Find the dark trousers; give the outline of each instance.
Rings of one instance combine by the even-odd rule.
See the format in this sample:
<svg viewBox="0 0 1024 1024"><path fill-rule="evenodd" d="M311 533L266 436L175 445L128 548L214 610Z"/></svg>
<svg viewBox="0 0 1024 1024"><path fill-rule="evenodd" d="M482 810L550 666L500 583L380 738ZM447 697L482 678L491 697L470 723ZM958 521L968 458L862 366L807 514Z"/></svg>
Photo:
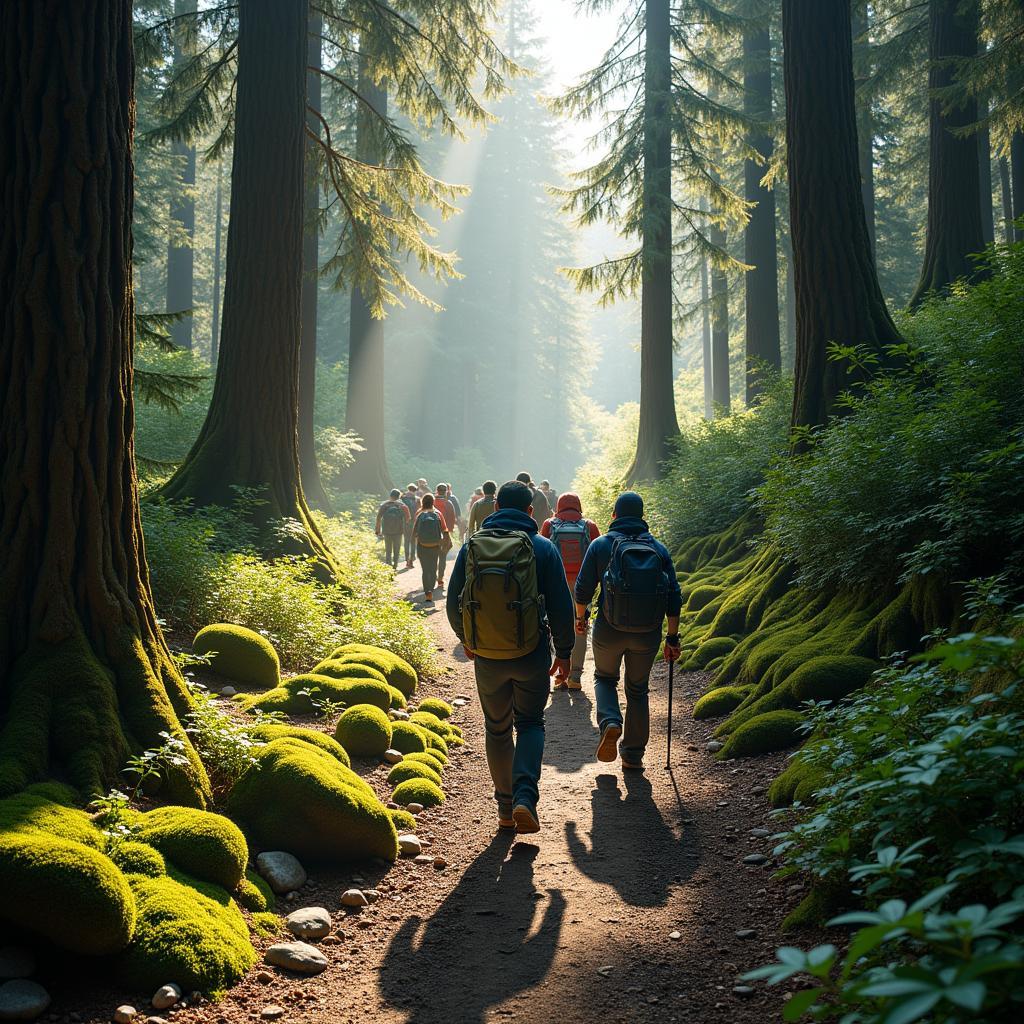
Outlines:
<svg viewBox="0 0 1024 1024"><path fill-rule="evenodd" d="M411 524L405 527L404 534L404 553L406 562L410 564L414 561L415 547L413 536L413 528Z"/></svg>
<svg viewBox="0 0 1024 1024"><path fill-rule="evenodd" d="M397 569L403 536L400 532L399 534L384 534L383 538L385 547L385 561L394 568Z"/></svg>
<svg viewBox="0 0 1024 1024"><path fill-rule="evenodd" d="M442 547L427 547L418 543L417 554L422 572L422 582L424 593L430 593L437 588L438 561L442 554Z"/></svg>

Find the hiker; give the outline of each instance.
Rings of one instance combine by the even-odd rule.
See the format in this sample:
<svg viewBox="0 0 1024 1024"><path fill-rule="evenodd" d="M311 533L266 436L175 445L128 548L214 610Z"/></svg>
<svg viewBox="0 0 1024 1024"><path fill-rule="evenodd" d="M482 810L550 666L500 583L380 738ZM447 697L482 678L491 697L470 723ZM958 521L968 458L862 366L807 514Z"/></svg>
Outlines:
<svg viewBox="0 0 1024 1024"><path fill-rule="evenodd" d="M540 529L541 535L550 539L560 554L569 590L574 590L577 578L589 545L600 536L600 530L594 522L583 517L580 498L575 493L567 492L558 497L554 515L543 523ZM566 681L555 681L555 689L581 690L582 686L582 675L587 650L588 630L577 633L571 657L571 669Z"/></svg>
<svg viewBox="0 0 1024 1024"><path fill-rule="evenodd" d="M438 576L438 563L443 550L448 550L444 546L448 531L444 517L435 507L434 496L428 492L423 498L413 526L413 531L417 555L420 562L425 603L433 603L433 594Z"/></svg>
<svg viewBox="0 0 1024 1024"><path fill-rule="evenodd" d="M484 493L482 487L477 487L468 502L468 508L471 512L476 503L482 498Z"/></svg>
<svg viewBox="0 0 1024 1024"><path fill-rule="evenodd" d="M499 828L530 834L540 830L537 807L544 742L544 714L552 676L566 678L573 644L572 602L559 556L551 542L540 536L534 521L530 487L519 481L509 481L496 492L496 510L459 550L445 604L449 622L474 664L477 687L485 719L487 761L495 789Z"/></svg>
<svg viewBox="0 0 1024 1024"><path fill-rule="evenodd" d="M410 511L403 502L401 492L396 488L390 491L389 498L380 505L377 513L375 529L377 538L383 538L385 546L385 562L397 571L401 546L407 524L411 521Z"/></svg>
<svg viewBox="0 0 1024 1024"><path fill-rule="evenodd" d="M456 496L450 483L445 483L444 486L447 499L452 506L455 517L455 523L457 526L461 537L464 539L465 533L465 527L462 512L461 504Z"/></svg>
<svg viewBox="0 0 1024 1024"><path fill-rule="evenodd" d="M439 483L436 488L436 493L433 498L434 506L443 517L446 529L443 547L439 558L438 567L437 586L443 589L447 557L448 552L452 549L453 545L451 534L456 527L456 517L454 505L449 498L447 484Z"/></svg>
<svg viewBox="0 0 1024 1024"><path fill-rule="evenodd" d="M469 521L467 529L467 539L482 528L484 520L495 511L497 484L492 480L488 480L482 486L482 497L473 506L470 512Z"/></svg>
<svg viewBox="0 0 1024 1024"><path fill-rule="evenodd" d="M531 474L525 471L517 475L516 480L525 484L531 490L531 500L533 511L532 515L538 528L551 516L551 508L545 496L533 485Z"/></svg>
<svg viewBox="0 0 1024 1024"><path fill-rule="evenodd" d="M421 478L417 480L417 497L421 503L426 494L431 493L426 478Z"/></svg>
<svg viewBox="0 0 1024 1024"><path fill-rule="evenodd" d="M586 632L589 606L600 581L601 595L593 631L596 707L601 736L597 752L598 761L615 761L620 736L622 767L640 770L649 736L649 676L660 647L663 620L668 619L663 656L671 662L679 658L678 630L681 597L673 563L667 549L650 534L641 495L627 491L618 497L608 532L590 544L575 584L576 635ZM624 669L626 705L625 729L616 687Z"/></svg>
<svg viewBox="0 0 1024 1024"><path fill-rule="evenodd" d="M538 489L545 497L548 503L550 509L555 510L559 496L552 488L549 480L542 480Z"/></svg>
<svg viewBox="0 0 1024 1024"><path fill-rule="evenodd" d="M404 535L404 551L407 569L412 569L414 564L415 546L413 539L413 522L420 505L420 499L417 492L417 487L416 483L410 483L401 499L409 511L410 518L406 524Z"/></svg>

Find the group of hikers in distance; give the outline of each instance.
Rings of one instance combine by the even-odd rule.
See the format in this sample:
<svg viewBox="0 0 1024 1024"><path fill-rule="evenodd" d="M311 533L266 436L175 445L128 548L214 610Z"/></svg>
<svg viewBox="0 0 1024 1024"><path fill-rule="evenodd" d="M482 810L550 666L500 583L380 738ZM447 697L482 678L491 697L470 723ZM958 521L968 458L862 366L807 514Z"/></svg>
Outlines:
<svg viewBox="0 0 1024 1024"><path fill-rule="evenodd" d="M387 560L396 568L403 537L408 568L414 553L422 567L425 602L432 602L434 589L442 588L452 533L457 526L463 538L446 595L447 619L474 666L477 688L485 720L487 762L494 785L499 828L532 834L540 830L538 803L544 739L544 716L554 676L554 690L581 690L592 607L598 594L592 632L595 700L600 737L595 757L605 763L619 758L624 770L641 771L650 732L649 679L664 638L664 658L671 663L679 658L680 589L668 550L650 534L641 495L629 490L618 497L607 533L585 517L577 494L555 495L545 481L539 489L526 471L500 487L488 480L472 498L466 524L449 486L441 483L432 494L421 479L403 494L396 489L378 510L376 530L385 539ZM617 689L623 678L626 710L623 718Z"/></svg>

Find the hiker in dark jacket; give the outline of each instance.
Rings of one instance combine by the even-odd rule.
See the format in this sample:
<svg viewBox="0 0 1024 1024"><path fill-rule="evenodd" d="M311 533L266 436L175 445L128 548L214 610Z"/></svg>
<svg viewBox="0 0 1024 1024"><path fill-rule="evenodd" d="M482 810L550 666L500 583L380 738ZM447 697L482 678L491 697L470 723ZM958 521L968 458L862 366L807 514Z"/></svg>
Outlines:
<svg viewBox="0 0 1024 1024"><path fill-rule="evenodd" d="M385 544L385 560L393 569L397 570L401 547L406 528L411 522L411 513L401 499L401 492L397 489L392 489L388 498L378 509L375 528L376 536L383 539Z"/></svg>
<svg viewBox="0 0 1024 1024"><path fill-rule="evenodd" d="M533 483L530 472L523 471L517 475L517 481L524 483L531 490L532 500L532 516L538 528L552 515L552 509L547 498Z"/></svg>
<svg viewBox="0 0 1024 1024"><path fill-rule="evenodd" d="M435 508L434 496L428 493L423 496L420 508L416 515L413 525L413 533L418 558L421 566L425 603L433 603L433 592L436 586L439 561L450 546L448 538L448 530L444 515Z"/></svg>
<svg viewBox="0 0 1024 1024"><path fill-rule="evenodd" d="M535 833L540 827L537 814L538 788L544 745L544 715L552 675L563 680L568 674L574 641L572 600L558 552L551 542L539 535L534 521L531 490L520 481L509 481L497 491L496 511L483 522L483 536L490 530L516 531L529 537L533 547L537 588L547 618L541 622L538 642L533 651L521 657L498 660L477 655L468 647L463 618L462 596L467 576L467 550L479 543L480 533L461 547L451 577L446 603L449 622L474 664L478 692L485 717L487 758L498 806L499 828L515 828L519 833Z"/></svg>
<svg viewBox="0 0 1024 1024"><path fill-rule="evenodd" d="M642 768L642 760L649 737L649 676L661 644L662 626L661 618L645 632L626 632L611 625L605 612L607 582L604 576L612 560L616 544L625 539L638 540L651 546L660 558L664 577L664 618L668 619L664 650L666 660L673 661L679 657L678 623L681 606L681 595L672 560L666 548L652 537L643 516L643 500L639 494L627 492L617 498L612 522L607 533L590 544L575 584L576 633L586 631L589 606L600 582L602 590L592 637L595 666L595 696L601 737L597 753L598 760L614 761L621 736L621 759L624 768ZM626 715L624 730L617 689L623 668L625 676Z"/></svg>

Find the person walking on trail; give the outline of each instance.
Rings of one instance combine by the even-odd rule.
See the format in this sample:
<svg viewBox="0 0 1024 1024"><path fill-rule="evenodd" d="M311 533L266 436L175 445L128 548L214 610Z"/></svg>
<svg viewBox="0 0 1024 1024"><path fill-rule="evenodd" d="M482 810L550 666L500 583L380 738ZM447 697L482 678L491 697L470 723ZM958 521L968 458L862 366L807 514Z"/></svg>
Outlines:
<svg viewBox="0 0 1024 1024"><path fill-rule="evenodd" d="M483 496L483 491L482 487L477 487L468 502L468 508L470 512L475 505Z"/></svg>
<svg viewBox="0 0 1024 1024"><path fill-rule="evenodd" d="M573 591L585 556L592 542L600 536L600 530L594 522L583 517L580 498L575 493L567 492L558 497L554 515L542 524L540 530L541 535L550 539L560 554L569 589ZM582 676L587 650L588 631L577 632L571 658L571 667L567 680L555 681L555 689L581 690L582 686Z"/></svg>
<svg viewBox="0 0 1024 1024"><path fill-rule="evenodd" d="M538 489L544 495L553 514L556 509L559 496L552 488L549 481L542 480Z"/></svg>
<svg viewBox="0 0 1024 1024"><path fill-rule="evenodd" d="M465 533L465 523L463 517L461 505L450 483L444 483L445 494L454 511L455 523L458 528L461 537L464 539Z"/></svg>
<svg viewBox="0 0 1024 1024"><path fill-rule="evenodd" d="M400 556L401 546L407 524L411 522L411 514L402 500L401 492L397 488L391 490L388 499L380 505L377 513L375 529L377 538L383 538L385 546L385 562L397 571Z"/></svg>
<svg viewBox="0 0 1024 1024"><path fill-rule="evenodd" d="M420 499L417 492L417 487L416 483L410 483L401 499L409 512L409 519L405 526L404 537L404 552L407 568L411 569L414 565L415 546L413 538L413 523L420 506Z"/></svg>
<svg viewBox="0 0 1024 1024"><path fill-rule="evenodd" d="M443 517L446 529L443 546L439 560L438 567L437 586L443 589L444 583L447 555L453 546L452 533L456 527L457 520L454 506L449 497L446 483L439 483L436 488L436 493L433 498L434 506Z"/></svg>
<svg viewBox="0 0 1024 1024"><path fill-rule="evenodd" d="M550 677L566 678L574 640L572 600L558 553L550 541L540 536L534 521L530 487L519 481L510 481L497 490L495 511L463 545L456 560L445 605L449 622L474 664L477 687L485 720L487 762L494 785L499 828L530 834L541 829L537 809L544 742L544 712L549 697Z"/></svg>
<svg viewBox="0 0 1024 1024"><path fill-rule="evenodd" d="M417 556L420 562L425 603L433 603L433 594L438 576L438 564L443 552L447 550L445 544L448 534L448 530L444 517L435 507L434 496L427 492L423 498L413 525L413 531Z"/></svg>
<svg viewBox="0 0 1024 1024"><path fill-rule="evenodd" d="M538 528L552 515L551 507L543 493L534 486L530 472L523 471L517 475L516 479L528 487L531 492L532 516Z"/></svg>
<svg viewBox="0 0 1024 1024"><path fill-rule="evenodd" d="M589 607L600 582L601 596L593 632L596 707L601 736L597 752L598 761L611 762L619 751L624 768L641 769L649 734L649 677L661 643L663 621L667 619L664 658L672 662L679 658L678 626L682 599L672 560L666 548L652 536L644 519L643 498L634 492L625 492L618 497L608 532L590 544L575 583L576 635L586 632ZM616 686L623 672L626 708L624 729Z"/></svg>
<svg viewBox="0 0 1024 1024"><path fill-rule="evenodd" d="M467 539L482 528L484 521L496 510L496 502L497 484L492 480L488 480L483 484L481 497L471 508L467 530Z"/></svg>

